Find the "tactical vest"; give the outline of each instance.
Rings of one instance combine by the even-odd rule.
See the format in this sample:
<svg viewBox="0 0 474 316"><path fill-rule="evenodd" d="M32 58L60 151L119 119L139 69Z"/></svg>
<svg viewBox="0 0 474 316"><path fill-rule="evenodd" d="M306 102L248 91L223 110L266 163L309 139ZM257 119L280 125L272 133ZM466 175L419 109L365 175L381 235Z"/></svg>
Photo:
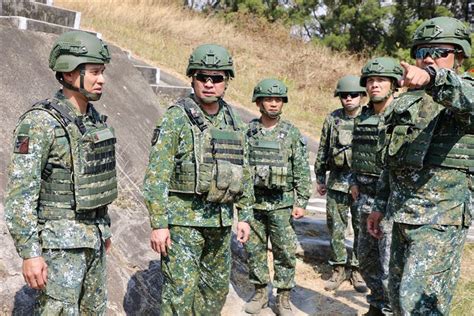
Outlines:
<svg viewBox="0 0 474 316"><path fill-rule="evenodd" d="M458 169L462 169L467 171L470 173L474 173L474 135L470 134L465 134L463 135L437 135L433 137L426 160L427 163L434 165Z"/></svg>
<svg viewBox="0 0 474 316"><path fill-rule="evenodd" d="M365 175L376 176L376 177L380 175L382 171L381 167L377 160L377 154L380 149L380 145L383 140L379 137L383 137L384 127L383 117L375 114L368 117L361 116L357 117L353 132L352 151L352 170L359 174Z"/></svg>
<svg viewBox="0 0 474 316"><path fill-rule="evenodd" d="M354 120L344 120L337 118L336 119L333 125L333 130L331 133L331 145L330 143L332 164L337 168L341 168L345 166L351 167L352 161L352 142L353 136Z"/></svg>
<svg viewBox="0 0 474 316"><path fill-rule="evenodd" d="M117 196L117 188L115 150L116 140L113 129L105 124L106 117L98 114L90 105L87 113L95 120L95 127L85 126L82 121L82 117L77 115L55 99L43 101L34 105L28 112L36 110L46 111L58 121L62 128L55 128L55 141L59 144L69 144L71 159L71 169L66 166L54 164L48 162L43 170L39 200L39 219L74 219L99 217L105 215L105 206L113 202Z"/></svg>
<svg viewBox="0 0 474 316"><path fill-rule="evenodd" d="M426 94L423 90L407 92L395 101L393 111L387 121L387 141L388 145L384 153L387 166L392 169L402 168L421 169L431 144L435 128L440 114L444 107L433 101L432 97Z"/></svg>
<svg viewBox="0 0 474 316"><path fill-rule="evenodd" d="M170 180L169 192L196 194L202 195L207 194L206 201L220 203L231 203L243 192L243 182L244 144L243 134L238 127L232 110L224 101L220 100L226 125L219 128L208 126L204 118L204 114L198 105L189 97L178 101L176 105L171 106L181 109L185 113L191 127L193 138L194 159L176 162L174 171Z"/></svg>
<svg viewBox="0 0 474 316"><path fill-rule="evenodd" d="M254 184L256 188L268 189L291 190L293 183L293 179L291 167L289 159L291 154L291 141L287 137L292 125L285 121L281 121L277 128L279 129L277 139L266 137L260 133L261 127L258 118L249 122L249 129L247 133L249 145L249 163L252 167L254 171Z"/></svg>

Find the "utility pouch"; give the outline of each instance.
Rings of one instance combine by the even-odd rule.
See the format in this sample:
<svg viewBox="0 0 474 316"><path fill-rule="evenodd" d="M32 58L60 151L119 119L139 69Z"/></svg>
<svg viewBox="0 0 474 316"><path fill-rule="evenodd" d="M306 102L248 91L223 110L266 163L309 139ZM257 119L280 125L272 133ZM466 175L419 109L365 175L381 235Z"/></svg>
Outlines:
<svg viewBox="0 0 474 316"><path fill-rule="evenodd" d="M256 187L263 188L269 188L270 186L270 174L271 176L270 166L266 165L257 165L259 166L255 166L255 171L254 184Z"/></svg>
<svg viewBox="0 0 474 316"><path fill-rule="evenodd" d="M212 178L208 194L206 199L208 202L223 203L228 203L233 201L235 196L242 192L242 174L243 170L241 166L236 165L224 160L217 160L212 171Z"/></svg>
<svg viewBox="0 0 474 316"><path fill-rule="evenodd" d="M271 177L270 188L282 188L286 186L287 182L287 177L288 171L287 167L281 167L271 166Z"/></svg>

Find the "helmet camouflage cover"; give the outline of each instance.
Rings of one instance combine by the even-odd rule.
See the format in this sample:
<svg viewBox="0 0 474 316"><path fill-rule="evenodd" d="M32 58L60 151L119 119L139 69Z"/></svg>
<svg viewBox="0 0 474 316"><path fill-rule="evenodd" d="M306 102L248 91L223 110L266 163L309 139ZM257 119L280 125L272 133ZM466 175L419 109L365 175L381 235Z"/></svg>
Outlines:
<svg viewBox="0 0 474 316"><path fill-rule="evenodd" d="M100 39L96 36L90 33L82 31L70 31L59 36L54 43L49 58L49 66L53 71L62 72L69 72L74 70L81 64L91 63L100 64L105 64L110 62L110 54L107 45Z"/></svg>
<svg viewBox="0 0 474 316"><path fill-rule="evenodd" d="M340 93L353 93L355 92L360 93L365 95L367 93L366 92L365 88L360 85L360 76L349 75L343 77L338 81L334 94L335 97L339 96Z"/></svg>
<svg viewBox="0 0 474 316"><path fill-rule="evenodd" d="M276 79L268 78L262 80L256 85L254 89L252 98L252 102L256 102L257 98L264 97L281 97L284 103L288 103L288 96L287 94L288 90L286 86L282 81Z"/></svg>
<svg viewBox="0 0 474 316"><path fill-rule="evenodd" d="M457 19L449 17L437 17L426 21L421 24L414 33L412 46L411 49L411 57L415 59L415 53L417 46L425 44L434 44L438 43L443 44L450 44L455 45L461 48L466 58L469 58L471 54L471 44L470 31L467 26Z"/></svg>
<svg viewBox="0 0 474 316"><path fill-rule="evenodd" d="M388 57L379 57L371 60L366 63L362 69L361 73L362 73L360 80L360 85L364 87L366 86L367 78L372 76L387 77L394 79L396 87L398 85L398 81L402 78L403 74L403 70L400 64L396 59Z"/></svg>
<svg viewBox="0 0 474 316"><path fill-rule="evenodd" d="M232 58L228 51L223 47L219 45L213 44L205 44L197 47L192 53L189 58L186 74L188 77L192 76L195 70L221 70L225 71L228 76L234 77L234 73L233 62Z"/></svg>

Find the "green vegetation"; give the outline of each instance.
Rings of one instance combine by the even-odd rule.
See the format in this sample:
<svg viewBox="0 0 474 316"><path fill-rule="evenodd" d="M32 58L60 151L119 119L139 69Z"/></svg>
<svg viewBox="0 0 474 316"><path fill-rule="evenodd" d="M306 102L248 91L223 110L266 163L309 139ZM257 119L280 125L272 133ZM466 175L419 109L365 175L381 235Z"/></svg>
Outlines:
<svg viewBox="0 0 474 316"><path fill-rule="evenodd" d="M230 84L225 97L233 103L242 105L258 113L255 105L251 101L253 88L257 82L266 77L274 77L283 81L289 87L289 103L283 108L283 117L296 123L305 132L315 137L319 135L323 121L328 112L341 105L333 95L337 80L344 75L351 74L358 75L365 60L361 60L346 53L333 51L321 45L312 45L291 37L286 27L279 23L270 23L265 20L248 14L236 13L235 23L230 23L220 17L214 17L192 11L171 0L152 1L140 0L116 1L112 0L86 1L56 0L55 5L82 12L82 28L92 29L102 33L105 40L130 51L135 55L187 81L185 71L190 52L197 46L204 43L215 43L227 47L233 55L236 71L236 77Z"/></svg>

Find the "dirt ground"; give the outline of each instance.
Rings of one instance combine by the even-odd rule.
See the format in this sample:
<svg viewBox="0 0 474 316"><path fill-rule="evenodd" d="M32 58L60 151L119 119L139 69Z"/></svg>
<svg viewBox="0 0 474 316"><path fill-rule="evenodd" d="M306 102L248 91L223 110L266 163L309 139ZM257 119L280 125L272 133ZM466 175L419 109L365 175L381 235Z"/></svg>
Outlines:
<svg viewBox="0 0 474 316"><path fill-rule="evenodd" d="M365 299L365 295L355 291L350 283L346 281L335 291L329 292L324 289L325 281L330 278L331 270L329 264L318 262L305 262L298 258L296 270L296 282L297 286L292 290L291 297L292 308L295 315L361 315L369 309ZM232 274L232 286L222 313L223 316L240 316L249 315L244 312L244 306L246 301L252 296L253 290L253 286L249 283L248 276L245 266L238 262L234 262ZM275 304L276 290L272 290L269 307L263 309L259 315L265 316L275 315ZM269 260L271 260L271 254L269 254Z"/></svg>

